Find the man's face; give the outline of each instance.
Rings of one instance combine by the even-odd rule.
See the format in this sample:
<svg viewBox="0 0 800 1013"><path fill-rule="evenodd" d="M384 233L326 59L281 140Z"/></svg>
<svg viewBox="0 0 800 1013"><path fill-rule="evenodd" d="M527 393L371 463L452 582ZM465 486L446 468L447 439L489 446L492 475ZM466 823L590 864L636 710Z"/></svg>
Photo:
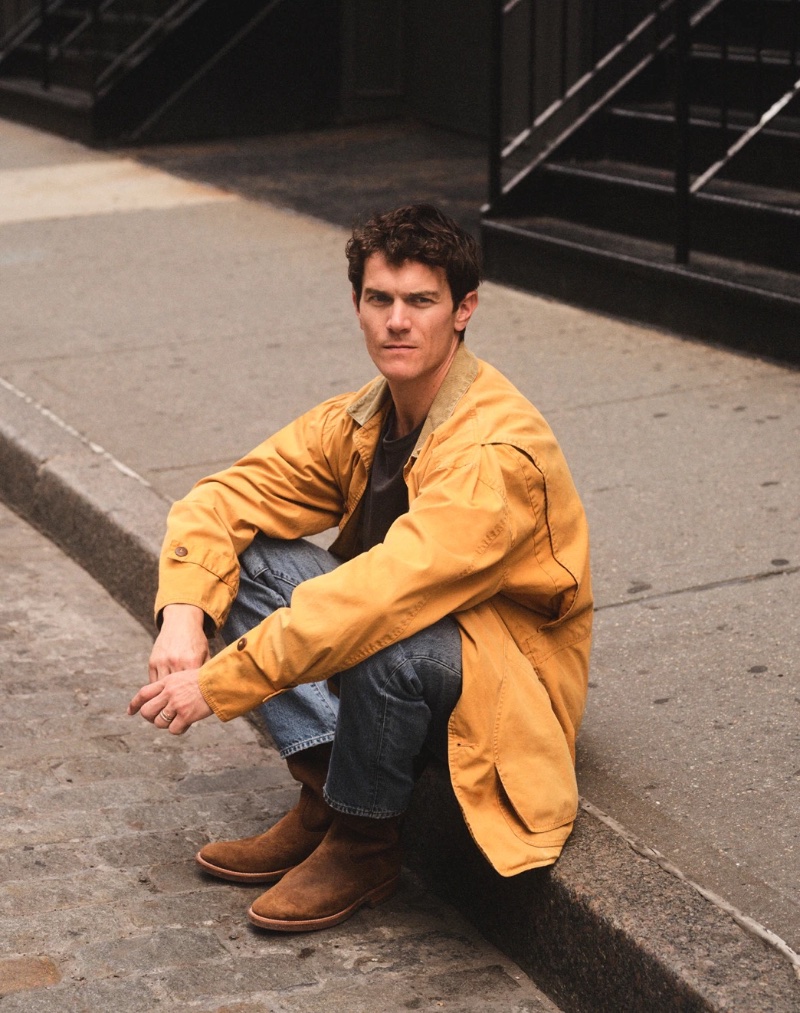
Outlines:
<svg viewBox="0 0 800 1013"><path fill-rule="evenodd" d="M365 263L361 301L354 303L369 354L378 369L393 386L401 387L410 384L435 385L444 378L459 342L458 332L464 329L477 303L477 292L469 293L458 307L454 307L451 293L444 269L431 267L415 261L408 261L399 266L390 265L381 254L372 254Z"/></svg>

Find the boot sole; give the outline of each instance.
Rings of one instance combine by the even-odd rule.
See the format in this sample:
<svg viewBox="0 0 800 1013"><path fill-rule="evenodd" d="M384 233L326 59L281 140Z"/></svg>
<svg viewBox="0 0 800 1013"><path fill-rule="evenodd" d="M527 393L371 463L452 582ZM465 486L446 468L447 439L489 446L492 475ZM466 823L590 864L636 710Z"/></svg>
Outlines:
<svg viewBox="0 0 800 1013"><path fill-rule="evenodd" d="M275 883L293 868L289 866L281 871L245 873L216 866L206 860L198 853L195 857L197 864L206 872L216 877L227 881L252 884Z"/></svg>
<svg viewBox="0 0 800 1013"><path fill-rule="evenodd" d="M294 920L271 919L260 916L251 907L248 912L249 921L257 927L282 932L304 932L325 929L339 924L347 919L363 906L374 907L387 900L396 892L400 878L399 874L390 880L370 890L344 909L331 915L316 919Z"/></svg>

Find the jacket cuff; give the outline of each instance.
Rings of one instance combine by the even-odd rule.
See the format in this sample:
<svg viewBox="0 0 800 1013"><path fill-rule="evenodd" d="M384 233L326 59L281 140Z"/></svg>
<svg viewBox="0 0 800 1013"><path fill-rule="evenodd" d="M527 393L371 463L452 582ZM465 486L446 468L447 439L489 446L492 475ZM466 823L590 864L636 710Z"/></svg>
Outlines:
<svg viewBox="0 0 800 1013"><path fill-rule="evenodd" d="M254 662L247 649L247 636L228 646L204 664L200 670L199 679L200 689L208 704L220 720L227 721L248 712L282 691L271 684L265 674Z"/></svg>

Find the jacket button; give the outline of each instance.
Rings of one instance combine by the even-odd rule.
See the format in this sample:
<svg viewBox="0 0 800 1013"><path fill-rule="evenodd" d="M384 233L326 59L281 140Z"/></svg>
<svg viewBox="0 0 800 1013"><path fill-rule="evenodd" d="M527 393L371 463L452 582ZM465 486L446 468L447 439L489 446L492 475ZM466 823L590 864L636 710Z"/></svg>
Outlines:
<svg viewBox="0 0 800 1013"><path fill-rule="evenodd" d="M242 637L237 643L237 650L242 651L246 647L247 643L247 637Z"/></svg>
<svg viewBox="0 0 800 1013"><path fill-rule="evenodd" d="M188 549L183 546L179 546L174 549L174 554L179 557L185 557L188 553Z"/></svg>

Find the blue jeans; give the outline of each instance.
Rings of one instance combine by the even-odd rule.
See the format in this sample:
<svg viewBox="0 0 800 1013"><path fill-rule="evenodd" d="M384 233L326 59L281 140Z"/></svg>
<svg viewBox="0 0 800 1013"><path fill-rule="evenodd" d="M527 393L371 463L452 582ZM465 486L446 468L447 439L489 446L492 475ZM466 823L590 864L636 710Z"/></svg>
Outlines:
<svg viewBox="0 0 800 1013"><path fill-rule="evenodd" d="M258 709L282 757L324 743L333 743L325 796L332 808L355 815L383 818L399 815L407 809L413 788L418 757L429 751L447 761L447 722L461 692L461 644L458 626L449 616L430 627L380 651L337 676L338 699L326 682L302 684L268 700ZM242 555L239 591L221 635L227 644L238 639L278 608L290 606L293 589L303 581L334 569L341 563L332 554L305 540L286 541L259 535Z"/></svg>

